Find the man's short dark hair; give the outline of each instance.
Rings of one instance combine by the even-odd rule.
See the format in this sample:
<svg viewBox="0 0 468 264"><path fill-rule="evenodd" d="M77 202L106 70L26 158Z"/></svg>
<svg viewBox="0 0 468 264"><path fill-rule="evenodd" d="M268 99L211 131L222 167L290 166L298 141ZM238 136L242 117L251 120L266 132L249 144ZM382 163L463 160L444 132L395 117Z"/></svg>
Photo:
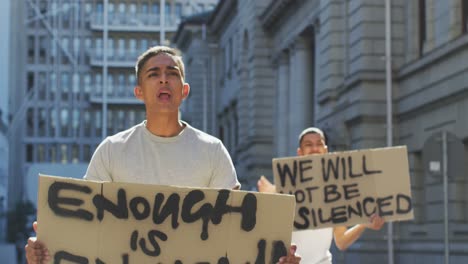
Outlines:
<svg viewBox="0 0 468 264"><path fill-rule="evenodd" d="M179 67L181 73L182 79L185 79L185 67L181 56L181 52L177 49L165 46L154 46L145 51L144 53L139 56L135 66L135 72L136 76L138 85L140 81L140 78L141 70L149 59L160 54L166 54L174 58L178 67Z"/></svg>

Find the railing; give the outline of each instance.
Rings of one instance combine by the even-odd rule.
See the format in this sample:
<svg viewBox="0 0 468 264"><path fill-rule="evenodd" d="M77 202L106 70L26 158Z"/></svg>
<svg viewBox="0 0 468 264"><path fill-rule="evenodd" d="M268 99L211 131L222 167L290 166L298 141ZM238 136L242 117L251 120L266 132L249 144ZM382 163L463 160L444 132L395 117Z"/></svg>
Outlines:
<svg viewBox="0 0 468 264"><path fill-rule="evenodd" d="M107 104L142 104L141 100L136 99L134 95L133 88L135 88L130 85L115 85L109 84L107 91ZM103 103L102 85L94 85L91 93L90 100L93 103Z"/></svg>
<svg viewBox="0 0 468 264"><path fill-rule="evenodd" d="M108 24L109 30L121 30L144 31L155 31L159 30L160 24L160 16L151 14L140 13L128 14L114 14L108 14L109 19ZM178 25L180 22L180 17L172 15L167 15L169 16L165 16L165 25L164 23L165 30L173 31L177 30ZM91 29L102 30L104 25L103 20L103 14L98 13L91 16Z"/></svg>

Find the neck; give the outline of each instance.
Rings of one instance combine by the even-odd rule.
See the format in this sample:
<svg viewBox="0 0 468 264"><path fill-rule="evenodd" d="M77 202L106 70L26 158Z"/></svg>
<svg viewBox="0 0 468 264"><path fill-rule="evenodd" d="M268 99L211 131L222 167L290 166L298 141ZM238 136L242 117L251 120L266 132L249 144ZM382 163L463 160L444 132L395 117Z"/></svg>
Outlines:
<svg viewBox="0 0 468 264"><path fill-rule="evenodd" d="M153 134L157 136L164 137L173 137L178 135L183 130L185 126L178 118L178 113L174 115L173 113L163 114L159 113L157 116L153 116L147 115L147 119L146 128Z"/></svg>

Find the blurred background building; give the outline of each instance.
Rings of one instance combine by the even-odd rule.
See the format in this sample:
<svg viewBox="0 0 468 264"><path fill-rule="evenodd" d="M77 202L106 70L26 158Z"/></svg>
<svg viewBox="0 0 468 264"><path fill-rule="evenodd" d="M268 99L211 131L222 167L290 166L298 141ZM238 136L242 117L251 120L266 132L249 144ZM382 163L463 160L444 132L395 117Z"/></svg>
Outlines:
<svg viewBox="0 0 468 264"><path fill-rule="evenodd" d="M9 48L1 46L2 58L10 58L2 67L1 78L0 108L4 113L0 119L0 196L8 194L0 205L7 201L9 210L16 210L18 203L27 201L36 202L38 173L81 178L84 174L92 154L103 138L141 122L145 118L144 105L133 96L133 89L136 83L134 68L138 56L149 47L160 44L171 45L171 40L183 16L204 12L215 7L217 0L136 0L129 1L109 0L9 0L1 2L9 16L1 16L10 23L2 24ZM8 159L3 159L5 151L9 151ZM4 178L8 175L8 184Z"/></svg>
<svg viewBox="0 0 468 264"><path fill-rule="evenodd" d="M185 58L201 59L205 66L188 63L188 81L201 91L208 82L207 95L216 99L191 102L194 109L186 110L189 114L204 108L216 115L203 115L212 126L212 131L222 138L234 160L243 188L252 189L261 174L271 177L271 158L295 155L298 133L307 126L322 127L329 136L330 151L382 147L390 145L408 145L415 218L412 222L394 223L392 231L369 232L345 253L334 252L335 263L374 263L393 258L395 263L468 263L468 229L468 168L468 119L465 115L468 111L468 0L443 1L427 0L409 1L391 0L391 24L388 32L385 22L385 1L362 0L300 1L289 0L269 1L247 1L225 0L220 3L209 17L187 19L180 26L173 41L185 52ZM390 235L394 251L388 251L389 244L387 239ZM386 56L386 45L391 48L391 57ZM391 102L391 112L387 111L387 101ZM391 94L387 93L389 86L387 80L391 81ZM387 73L386 61L392 66Z"/></svg>

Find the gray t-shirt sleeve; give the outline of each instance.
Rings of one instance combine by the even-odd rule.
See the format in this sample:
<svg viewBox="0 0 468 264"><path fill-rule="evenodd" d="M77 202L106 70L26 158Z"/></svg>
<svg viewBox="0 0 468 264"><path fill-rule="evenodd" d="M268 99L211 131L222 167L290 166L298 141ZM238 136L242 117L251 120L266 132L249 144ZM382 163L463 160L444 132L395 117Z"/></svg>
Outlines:
<svg viewBox="0 0 468 264"><path fill-rule="evenodd" d="M101 181L112 182L113 180L111 175L110 164L109 147L111 143L108 139L105 139L97 148L94 153L92 157L86 173L84 177L85 180Z"/></svg>
<svg viewBox="0 0 468 264"><path fill-rule="evenodd" d="M213 169L213 174L212 174L209 187L217 188L240 189L240 184L237 178L236 170L235 169L231 158L227 150L220 141L216 146L216 148L213 154L213 162L214 160Z"/></svg>

